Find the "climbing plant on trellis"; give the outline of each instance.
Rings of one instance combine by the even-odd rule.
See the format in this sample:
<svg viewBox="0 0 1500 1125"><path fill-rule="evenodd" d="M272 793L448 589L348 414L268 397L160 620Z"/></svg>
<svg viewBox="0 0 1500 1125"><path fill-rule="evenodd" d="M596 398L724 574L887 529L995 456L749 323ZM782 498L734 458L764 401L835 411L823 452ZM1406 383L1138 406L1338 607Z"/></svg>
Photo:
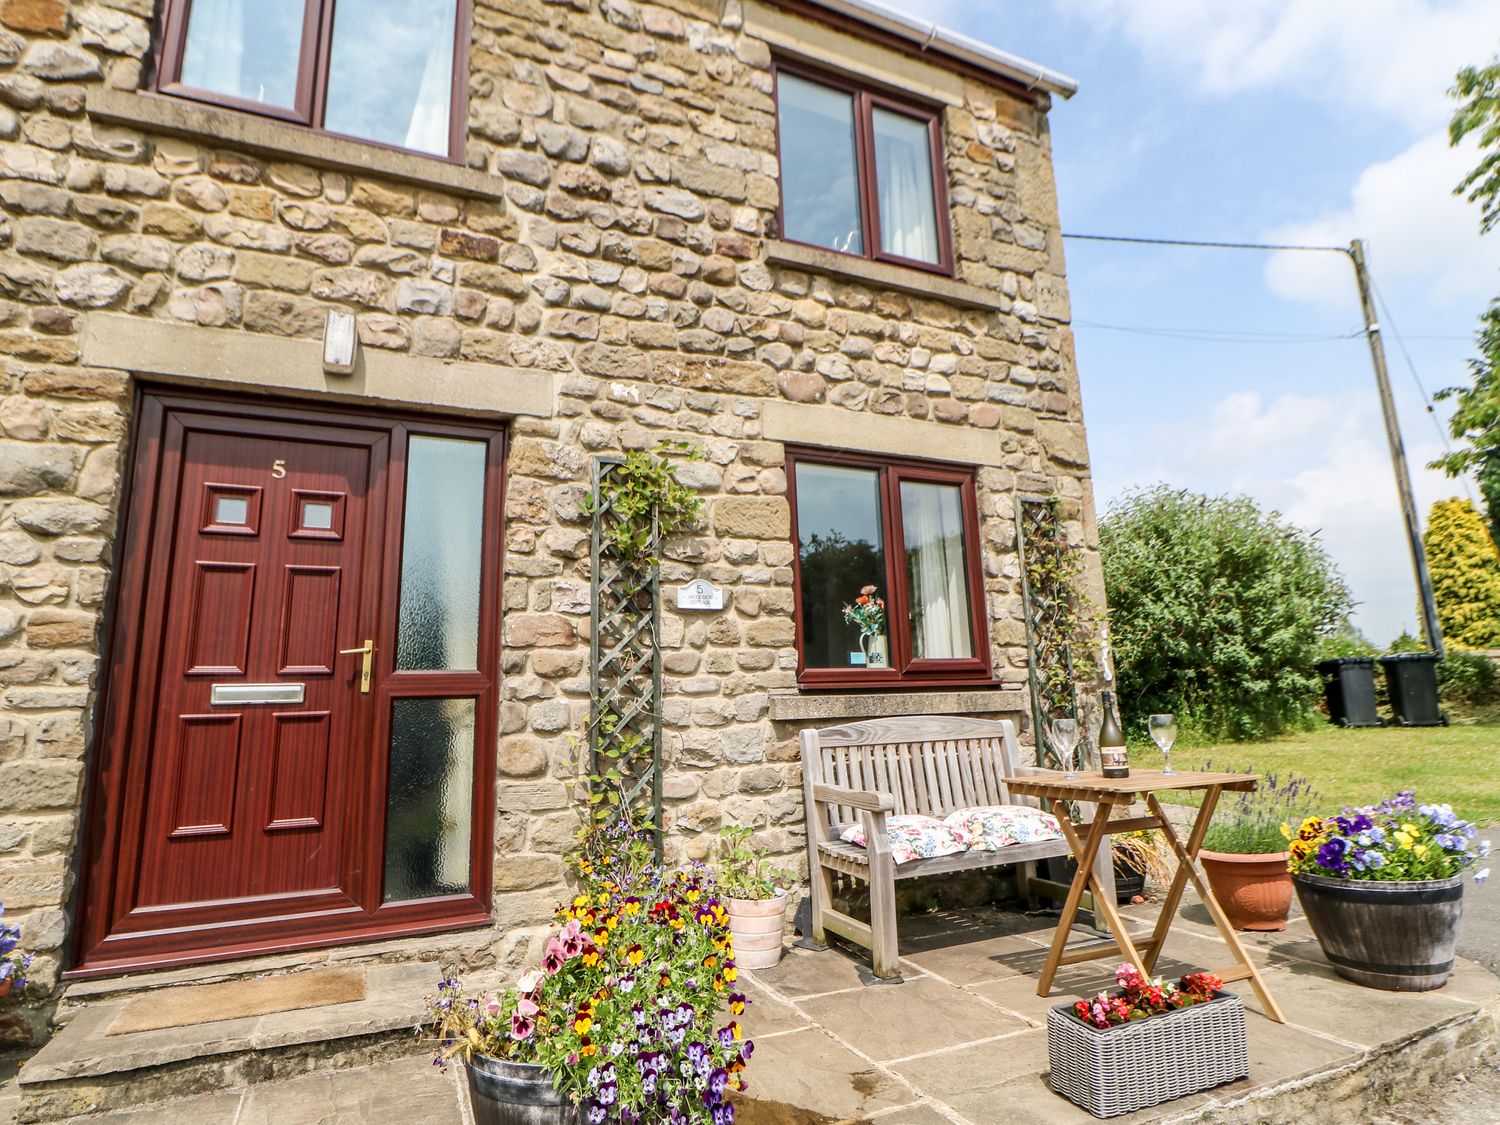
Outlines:
<svg viewBox="0 0 1500 1125"><path fill-rule="evenodd" d="M664 443L658 452L643 451L593 460L592 492L584 505L591 516L590 754L589 797L598 821L623 818L655 832L658 859L662 850L662 790L660 549L665 537L697 521L702 502L675 478L662 452L693 459L698 455L677 443Z"/></svg>
<svg viewBox="0 0 1500 1125"><path fill-rule="evenodd" d="M1092 648L1092 606L1082 587L1082 550L1066 538L1059 499L1017 496L1015 508L1018 559L1020 563L1023 609L1028 651L1028 684L1038 763L1059 768L1061 763L1051 745L1048 727L1049 720L1067 717L1082 719L1077 682L1090 679L1098 672Z"/></svg>

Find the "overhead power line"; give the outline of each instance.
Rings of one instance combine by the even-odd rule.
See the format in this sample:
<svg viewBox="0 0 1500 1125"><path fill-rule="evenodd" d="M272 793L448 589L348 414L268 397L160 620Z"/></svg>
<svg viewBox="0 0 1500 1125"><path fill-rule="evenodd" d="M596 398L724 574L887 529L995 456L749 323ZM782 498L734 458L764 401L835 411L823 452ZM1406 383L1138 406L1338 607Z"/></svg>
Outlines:
<svg viewBox="0 0 1500 1125"><path fill-rule="evenodd" d="M1090 234L1064 232L1062 237L1078 240L1187 247L1268 251L1295 251L1328 252L1350 255L1348 247L1335 246L1257 243L1226 241L1213 241Z"/></svg>
<svg viewBox="0 0 1500 1125"><path fill-rule="evenodd" d="M1349 333L1329 334L1295 333L1216 328L1125 325L1075 319L1072 323L1076 326L1150 336L1207 342L1273 344L1330 342L1357 339L1363 336L1363 329L1357 329Z"/></svg>
<svg viewBox="0 0 1500 1125"><path fill-rule="evenodd" d="M1353 266L1365 326L1363 334L1369 345L1384 423L1424 619L1424 631L1431 649L1442 659L1444 649L1406 457L1388 374L1386 357L1362 240L1353 240L1348 247L1163 238L1075 233L1064 232L1063 237L1078 240L1146 245L1274 252L1286 251L1343 254Z"/></svg>

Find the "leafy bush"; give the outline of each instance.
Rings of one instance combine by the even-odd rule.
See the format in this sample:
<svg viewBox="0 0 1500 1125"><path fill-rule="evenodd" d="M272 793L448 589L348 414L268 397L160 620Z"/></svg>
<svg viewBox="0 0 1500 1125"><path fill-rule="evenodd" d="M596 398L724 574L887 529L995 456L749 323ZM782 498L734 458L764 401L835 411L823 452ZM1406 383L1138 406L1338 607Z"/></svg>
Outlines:
<svg viewBox="0 0 1500 1125"><path fill-rule="evenodd" d="M1308 724L1320 686L1313 669L1321 639L1343 625L1353 607L1347 585L1314 534L1297 527L1243 497L1207 497L1161 486L1129 495L1110 510L1100 525L1104 575L1117 663L1122 710L1128 713L1174 712L1194 732L1209 738L1260 738Z"/></svg>
<svg viewBox="0 0 1500 1125"><path fill-rule="evenodd" d="M1316 646L1315 658L1317 662L1336 659L1374 657L1380 655L1380 649L1362 633L1346 622L1337 631L1320 637Z"/></svg>
<svg viewBox="0 0 1500 1125"><path fill-rule="evenodd" d="M1448 641L1472 648L1500 647L1500 555L1479 513L1469 501L1455 498L1434 503L1423 538L1441 631Z"/></svg>
<svg viewBox="0 0 1500 1125"><path fill-rule="evenodd" d="M1493 660L1481 654L1449 647L1445 659L1438 664L1437 671L1440 696L1444 701L1478 707L1500 703L1500 671Z"/></svg>
<svg viewBox="0 0 1500 1125"><path fill-rule="evenodd" d="M1405 630L1391 642L1387 650L1387 654L1394 655L1416 653L1421 653L1429 651L1427 643L1421 638Z"/></svg>

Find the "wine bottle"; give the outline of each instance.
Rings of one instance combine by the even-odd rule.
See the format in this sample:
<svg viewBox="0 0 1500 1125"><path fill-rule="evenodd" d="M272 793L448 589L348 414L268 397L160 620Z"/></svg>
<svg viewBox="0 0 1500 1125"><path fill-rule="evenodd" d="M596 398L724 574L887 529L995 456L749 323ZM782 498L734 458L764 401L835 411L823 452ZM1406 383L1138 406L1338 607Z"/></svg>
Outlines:
<svg viewBox="0 0 1500 1125"><path fill-rule="evenodd" d="M1102 774L1108 778L1125 778L1129 776L1127 749L1124 736L1115 713L1114 695L1111 691L1101 692L1103 715L1098 740Z"/></svg>

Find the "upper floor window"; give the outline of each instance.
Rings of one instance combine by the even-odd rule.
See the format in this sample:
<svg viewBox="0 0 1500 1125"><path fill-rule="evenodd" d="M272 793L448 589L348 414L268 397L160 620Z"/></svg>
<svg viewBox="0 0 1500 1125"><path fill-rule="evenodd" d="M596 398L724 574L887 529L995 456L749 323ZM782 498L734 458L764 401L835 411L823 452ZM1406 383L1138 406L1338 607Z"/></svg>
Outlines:
<svg viewBox="0 0 1500 1125"><path fill-rule="evenodd" d="M788 464L793 503L800 681L805 685L833 687L879 686L903 683L988 682L990 675L974 473L967 469L857 454L790 450Z"/></svg>
<svg viewBox="0 0 1500 1125"><path fill-rule="evenodd" d="M461 156L464 118L465 50L469 0L244 0L167 0L158 86L162 91L315 127L344 136L456 159Z"/></svg>
<svg viewBox="0 0 1500 1125"><path fill-rule="evenodd" d="M951 272L952 256L947 206L940 118L935 110L907 104L844 81L780 64L776 76L781 188L781 233L784 238L846 253L931 270Z"/></svg>

